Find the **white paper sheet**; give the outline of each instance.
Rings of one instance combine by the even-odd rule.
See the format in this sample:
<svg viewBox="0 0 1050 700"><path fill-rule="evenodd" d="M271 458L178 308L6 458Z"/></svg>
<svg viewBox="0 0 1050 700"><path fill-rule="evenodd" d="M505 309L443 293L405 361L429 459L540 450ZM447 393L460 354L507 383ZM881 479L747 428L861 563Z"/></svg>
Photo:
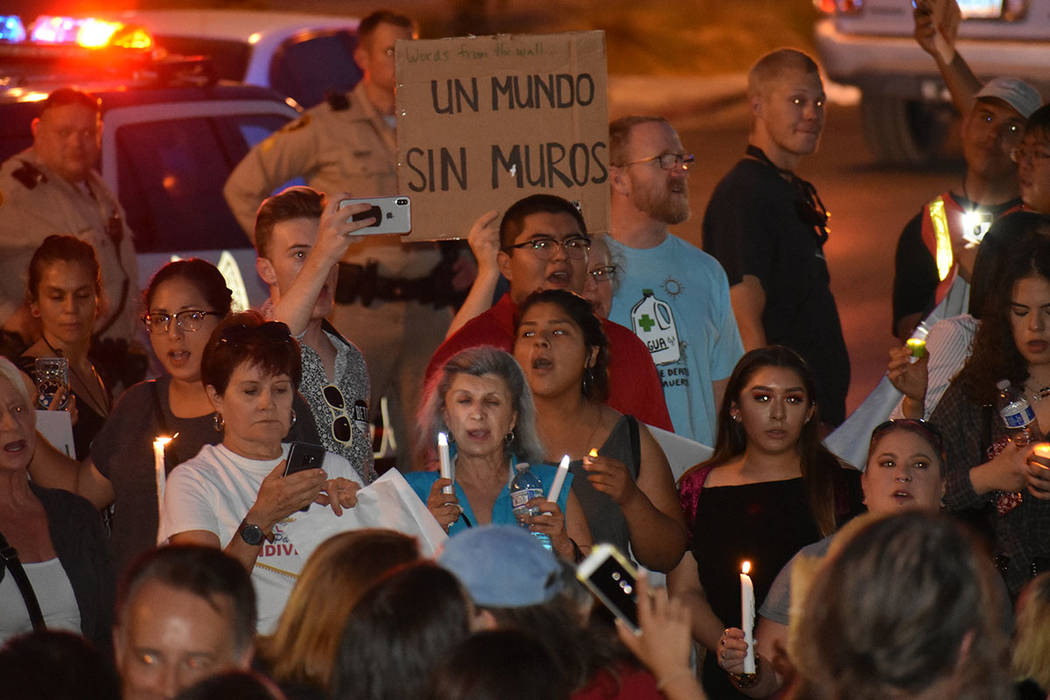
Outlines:
<svg viewBox="0 0 1050 700"><path fill-rule="evenodd" d="M432 558L448 537L397 469L391 469L370 485L358 491L358 504L352 508L345 509L342 516L336 516L329 507L311 506L308 518L299 518L285 525L286 535L305 559L321 544L333 535L348 531L369 528L384 528L393 530L418 538L421 556Z"/></svg>

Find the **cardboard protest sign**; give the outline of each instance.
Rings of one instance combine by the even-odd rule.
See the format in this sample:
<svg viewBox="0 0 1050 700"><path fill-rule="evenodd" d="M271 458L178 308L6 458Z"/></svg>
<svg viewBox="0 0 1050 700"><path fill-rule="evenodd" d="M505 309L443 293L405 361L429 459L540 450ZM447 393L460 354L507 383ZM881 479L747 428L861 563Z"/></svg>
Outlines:
<svg viewBox="0 0 1050 700"><path fill-rule="evenodd" d="M590 232L609 230L609 170L606 62L604 32L592 31L548 35L508 35L397 42L395 50L397 89L398 193L411 197L413 230L408 238L414 240L466 237L474 220L489 209L504 211L516 200L535 193L555 194L579 203Z"/></svg>

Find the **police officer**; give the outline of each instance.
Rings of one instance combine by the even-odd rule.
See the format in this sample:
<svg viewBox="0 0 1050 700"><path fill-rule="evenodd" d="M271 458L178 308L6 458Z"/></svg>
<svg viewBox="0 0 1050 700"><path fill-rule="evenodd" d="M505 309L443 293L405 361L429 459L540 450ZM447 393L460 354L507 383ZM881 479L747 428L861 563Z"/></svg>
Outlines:
<svg viewBox="0 0 1050 700"><path fill-rule="evenodd" d="M96 324L96 335L125 345L135 337L137 284L136 263L131 234L121 205L94 168L100 152L102 124L98 99L73 88L61 88L50 94L39 117L32 121L33 145L0 165L0 316L5 330L21 334L25 342L33 342L40 333L26 306L26 271L32 255L46 237L57 233L75 235L94 246L101 268L106 307Z"/></svg>
<svg viewBox="0 0 1050 700"><path fill-rule="evenodd" d="M248 235L252 237L258 204L279 186L300 175L312 187L334 197L345 191L356 197L397 195L394 42L417 38L415 24L407 16L380 10L363 19L358 28L359 44L353 55L365 77L350 93L334 95L252 149L232 173L223 190L228 203ZM367 362L373 397L386 396L398 445L398 462L407 464L410 457L408 427L414 415L426 362L443 339L451 318L450 293L457 263L435 243L403 243L388 236L368 238L351 246L341 261L335 308L330 318L337 330L361 349Z"/></svg>

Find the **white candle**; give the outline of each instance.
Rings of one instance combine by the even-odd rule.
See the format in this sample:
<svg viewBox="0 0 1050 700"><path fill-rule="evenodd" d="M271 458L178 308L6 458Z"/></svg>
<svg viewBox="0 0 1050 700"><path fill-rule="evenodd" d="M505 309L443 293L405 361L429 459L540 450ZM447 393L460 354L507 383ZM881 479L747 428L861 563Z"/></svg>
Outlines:
<svg viewBox="0 0 1050 700"><path fill-rule="evenodd" d="M756 672L754 649L753 629L755 614L755 600L753 583L749 575L751 566L749 561L743 561L742 570L740 575L741 595L741 624L748 647L744 662L744 674L752 674Z"/></svg>
<svg viewBox="0 0 1050 700"><path fill-rule="evenodd" d="M153 443L158 511L158 519L163 509L164 497L164 490L166 478L165 457L165 446L170 442L172 438L164 436L158 436Z"/></svg>
<svg viewBox="0 0 1050 700"><path fill-rule="evenodd" d="M439 432L437 436L439 458L440 462L440 474L441 478L452 480L453 479L447 435L443 432ZM450 495L454 493L454 489L452 485L447 485L442 488L442 493Z"/></svg>
<svg viewBox="0 0 1050 700"><path fill-rule="evenodd" d="M548 501L556 503L560 495L569 468L570 458L566 453L563 457L560 463L547 498Z"/></svg>

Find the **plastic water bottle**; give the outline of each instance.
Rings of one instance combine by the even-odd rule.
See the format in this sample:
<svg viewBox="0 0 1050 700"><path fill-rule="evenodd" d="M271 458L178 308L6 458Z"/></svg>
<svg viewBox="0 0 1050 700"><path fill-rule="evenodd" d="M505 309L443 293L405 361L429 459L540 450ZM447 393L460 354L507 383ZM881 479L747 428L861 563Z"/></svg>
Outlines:
<svg viewBox="0 0 1050 700"><path fill-rule="evenodd" d="M528 530L528 523L523 519L539 514L539 507L526 505L531 499L544 496L542 481L531 470L528 464L521 464L518 469L510 485L510 495L513 512L520 525ZM531 532L547 550L552 549L550 538L546 533Z"/></svg>
<svg viewBox="0 0 1050 700"><path fill-rule="evenodd" d="M1013 388L1009 380L1004 379L998 382L997 386L999 390L998 406L1000 415L1005 425L1010 440L1017 446L1024 446L1032 442L1031 424L1036 420L1035 414L1022 392Z"/></svg>

